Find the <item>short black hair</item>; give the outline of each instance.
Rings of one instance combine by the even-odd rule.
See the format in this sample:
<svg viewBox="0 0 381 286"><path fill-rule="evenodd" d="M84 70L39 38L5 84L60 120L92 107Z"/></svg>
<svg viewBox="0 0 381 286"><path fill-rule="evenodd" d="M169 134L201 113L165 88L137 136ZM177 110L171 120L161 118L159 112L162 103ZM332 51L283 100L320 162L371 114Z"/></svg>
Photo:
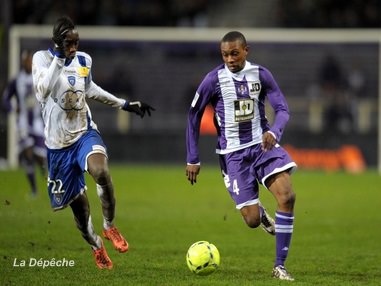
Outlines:
<svg viewBox="0 0 381 286"><path fill-rule="evenodd" d="M233 42L237 40L239 40L242 44L243 46L247 46L247 42L245 37L241 32L237 31L230 31L222 38L221 42Z"/></svg>
<svg viewBox="0 0 381 286"><path fill-rule="evenodd" d="M57 19L55 24L53 28L53 38L55 38L57 39L63 36L69 31L75 29L75 26L71 18L65 15Z"/></svg>

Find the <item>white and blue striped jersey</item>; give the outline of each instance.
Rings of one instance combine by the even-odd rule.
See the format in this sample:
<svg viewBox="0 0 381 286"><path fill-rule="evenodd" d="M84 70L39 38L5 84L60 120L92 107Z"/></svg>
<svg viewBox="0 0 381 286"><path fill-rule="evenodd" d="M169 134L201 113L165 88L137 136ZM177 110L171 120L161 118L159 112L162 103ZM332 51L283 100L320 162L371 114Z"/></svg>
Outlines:
<svg viewBox="0 0 381 286"><path fill-rule="evenodd" d="M51 49L47 50L39 51L34 54L32 70L34 87L36 96L42 107L42 115L45 127L44 131L45 135L45 142L48 148L53 149L59 149L64 148L73 144L89 129L97 129L97 125L93 122L91 112L85 98L90 98L109 105L120 108L124 105L125 100L114 96L95 84L92 80L91 74L92 60L88 54L78 51L73 60L67 60L56 57Z"/></svg>
<svg viewBox="0 0 381 286"><path fill-rule="evenodd" d="M210 103L213 107L215 112L215 124L217 129L218 141L216 149L216 153L221 154L225 154L239 150L262 142L262 134L267 131L271 131L279 142L286 124L289 118L289 112L287 103L282 93L270 72L264 67L246 61L244 69L234 74L223 64L219 66L207 74L198 88L189 111L186 137L187 151L187 162L191 164L199 163L198 143L200 124L205 107ZM274 110L275 114L275 120L270 128L265 112L265 103L266 97Z"/></svg>

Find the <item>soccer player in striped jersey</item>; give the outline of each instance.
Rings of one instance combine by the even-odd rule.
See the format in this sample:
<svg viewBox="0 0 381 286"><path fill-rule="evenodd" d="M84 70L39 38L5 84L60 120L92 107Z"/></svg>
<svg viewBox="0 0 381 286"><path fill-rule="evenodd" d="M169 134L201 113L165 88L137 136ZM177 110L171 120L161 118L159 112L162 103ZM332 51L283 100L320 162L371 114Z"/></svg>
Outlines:
<svg viewBox="0 0 381 286"><path fill-rule="evenodd" d="M114 225L115 207L114 187L109 173L107 151L96 125L92 119L92 115L86 100L89 98L116 108L135 113L143 117L146 113L151 116L152 107L145 103L139 101L131 102L114 96L95 84L91 76L92 58L86 53L78 51L79 35L72 20L65 16L58 19L53 28L53 35L54 49L42 50L35 53L33 57L33 80L36 96L42 107L42 113L45 126L45 143L48 148L48 190L52 208L57 211L70 205L73 212L76 223L83 237L91 246L98 267L111 269L113 265L107 253L100 236L95 233L91 218L84 177L86 171L92 176L96 183L97 192L102 205L103 221L103 236L112 242L115 248L120 252L126 252L129 244Z"/></svg>
<svg viewBox="0 0 381 286"><path fill-rule="evenodd" d="M15 78L10 81L3 93L3 106L8 113L12 110L12 98L16 97L17 127L19 153L20 162L25 170L30 187L32 196L37 194L36 172L35 170L37 164L45 177L46 159L46 148L44 144L44 128L42 119L40 106L35 97L33 89L32 70L32 59L33 53L25 49L21 55L21 59L22 69Z"/></svg>
<svg viewBox="0 0 381 286"><path fill-rule="evenodd" d="M218 140L216 150L219 158L222 174L226 187L248 226L254 228L261 225L271 234L271 218L259 202L259 183L269 190L276 199L277 205L275 216L275 226L276 256L272 273L273 277L283 280L294 280L284 266L290 245L293 230L295 194L292 189L290 174L297 167L288 154L279 144L280 140L289 117L289 109L285 98L269 70L248 60L249 47L243 34L237 31L231 31L222 38L220 45L221 52L224 63L220 65L206 75L197 90L189 110L186 136L187 158L186 175L191 184L195 184L201 167L199 157L198 146L200 123L205 107L210 103L214 109ZM275 112L275 118L271 127L265 115L265 102L266 98Z"/></svg>

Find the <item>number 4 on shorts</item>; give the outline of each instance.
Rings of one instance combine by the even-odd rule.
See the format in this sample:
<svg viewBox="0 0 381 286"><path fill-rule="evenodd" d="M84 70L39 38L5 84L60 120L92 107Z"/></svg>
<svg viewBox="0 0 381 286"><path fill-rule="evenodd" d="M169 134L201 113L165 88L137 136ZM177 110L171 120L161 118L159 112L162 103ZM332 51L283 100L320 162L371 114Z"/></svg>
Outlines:
<svg viewBox="0 0 381 286"><path fill-rule="evenodd" d="M240 192L236 178L233 182L233 192L237 194L238 196L239 194L239 190Z"/></svg>

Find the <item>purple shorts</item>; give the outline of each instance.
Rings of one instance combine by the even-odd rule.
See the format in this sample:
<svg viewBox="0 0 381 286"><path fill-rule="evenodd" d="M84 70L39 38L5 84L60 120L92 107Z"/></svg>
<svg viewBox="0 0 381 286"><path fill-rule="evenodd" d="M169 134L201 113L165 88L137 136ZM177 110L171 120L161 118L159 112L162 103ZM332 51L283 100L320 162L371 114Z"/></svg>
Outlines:
<svg viewBox="0 0 381 286"><path fill-rule="evenodd" d="M42 157L46 158L47 154L47 149L44 142L44 137L39 135L29 134L28 137L24 138L19 141L19 148L20 152L21 152L28 148L32 147L35 154L41 157Z"/></svg>
<svg viewBox="0 0 381 286"><path fill-rule="evenodd" d="M274 174L284 171L292 172L296 168L296 164L292 160L287 152L281 146L277 145L269 151L264 152L261 148L261 144L257 144L237 151L219 156L220 165L225 184L225 185L236 204L236 208L240 209L245 206L259 203L258 202L258 195L259 189L258 182L267 187L265 184L267 178Z"/></svg>

